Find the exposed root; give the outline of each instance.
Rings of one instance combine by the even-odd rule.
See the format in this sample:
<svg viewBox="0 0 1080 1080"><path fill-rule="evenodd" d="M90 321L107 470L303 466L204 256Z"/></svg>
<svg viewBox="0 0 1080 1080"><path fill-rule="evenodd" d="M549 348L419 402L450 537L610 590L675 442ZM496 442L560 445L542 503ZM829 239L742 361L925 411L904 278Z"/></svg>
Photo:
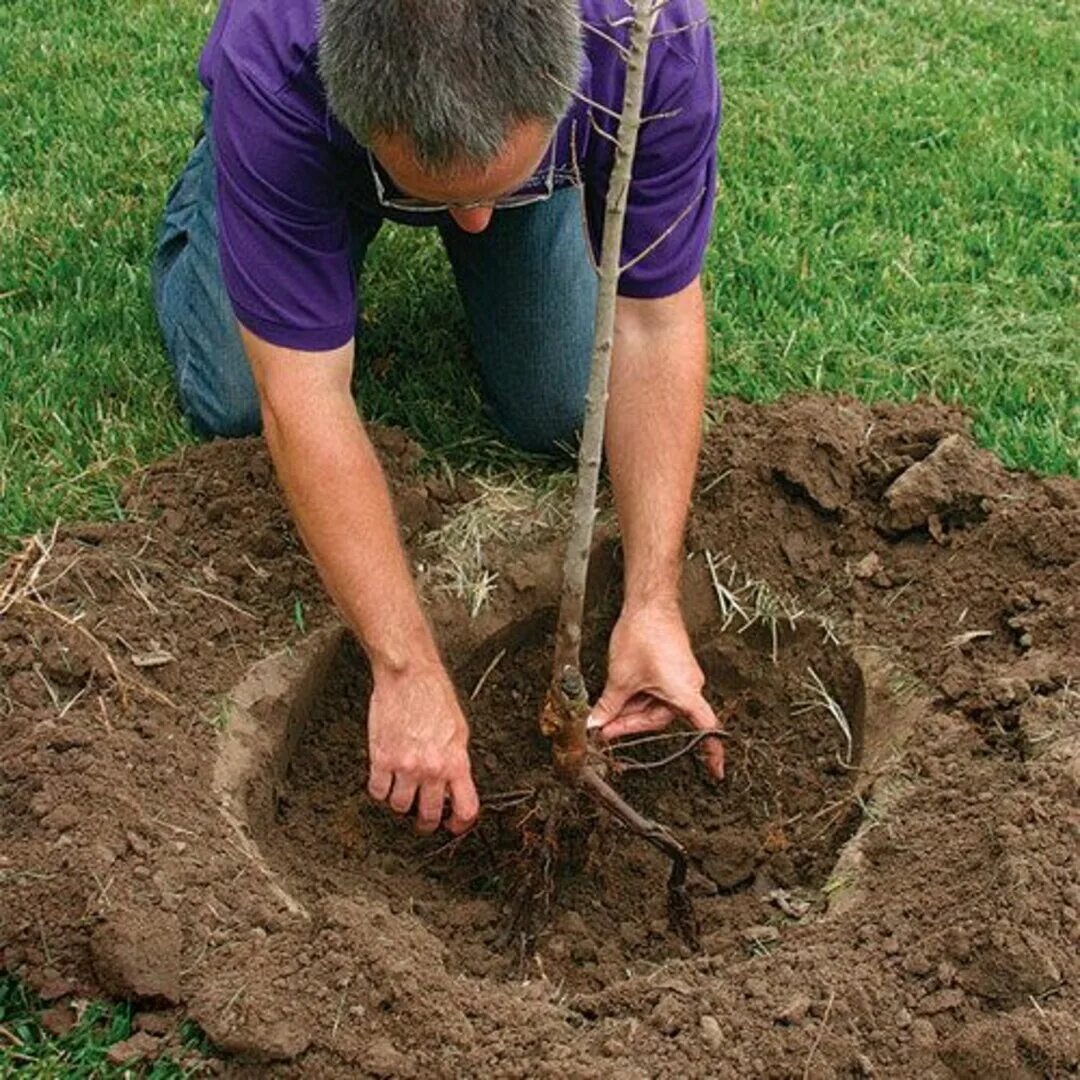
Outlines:
<svg viewBox="0 0 1080 1080"><path fill-rule="evenodd" d="M672 763L695 748L704 740L710 738L723 738L725 733L718 731L700 731L691 733L685 733L687 740L685 745L665 757L653 761L642 762L631 759L614 757L611 760L619 772L650 770L663 767Z"/></svg>
<svg viewBox="0 0 1080 1080"><path fill-rule="evenodd" d="M579 790L668 857L673 862L667 893L669 928L680 936L688 946L696 949L698 937L696 923L686 887L688 856L686 850L664 827L635 810L609 785L602 774L606 771L604 758L589 744L587 730L589 703L584 681L576 664L561 665L558 660L560 651L575 648L571 634L556 645L555 673L541 710L540 730L551 739L555 771L568 791ZM668 758L674 760L706 737L716 736L716 732L707 732ZM639 767L656 767L660 764L636 763Z"/></svg>
<svg viewBox="0 0 1080 1080"><path fill-rule="evenodd" d="M726 726L728 722L737 712L744 695L739 695L731 700L717 715L719 726L717 730L709 731L668 732L620 742L618 748L623 749L663 740L678 739L686 740L686 744L675 751L657 760L642 762L631 759L613 756L608 759L619 772L632 771L651 770L669 765L695 748L704 740L710 738L722 739L727 737Z"/></svg>
<svg viewBox="0 0 1080 1080"><path fill-rule="evenodd" d="M482 806L484 810L497 813L502 812L531 800L537 793L535 788L524 788L516 790L498 793L485 797L482 801Z"/></svg>
<svg viewBox="0 0 1080 1080"><path fill-rule="evenodd" d="M532 804L513 824L521 838L520 853L512 865L508 907L509 917L498 944L502 950L516 944L523 958L532 954L538 935L550 921L554 907L560 878L579 872L585 862L585 847L596 819L585 813L576 792L563 784L554 781L535 791Z"/></svg>
<svg viewBox="0 0 1080 1080"><path fill-rule="evenodd" d="M581 770L579 781L581 787L598 803L607 809L630 829L671 859L672 865L667 888L667 908L669 928L681 938L687 946L696 951L700 947L697 922L687 888L688 854L685 848L660 824L642 815L627 803L593 768L587 766Z"/></svg>
<svg viewBox="0 0 1080 1080"><path fill-rule="evenodd" d="M495 656L487 666L477 681L469 697L469 701L474 701L480 693L488 679L507 654L507 649L503 647Z"/></svg>

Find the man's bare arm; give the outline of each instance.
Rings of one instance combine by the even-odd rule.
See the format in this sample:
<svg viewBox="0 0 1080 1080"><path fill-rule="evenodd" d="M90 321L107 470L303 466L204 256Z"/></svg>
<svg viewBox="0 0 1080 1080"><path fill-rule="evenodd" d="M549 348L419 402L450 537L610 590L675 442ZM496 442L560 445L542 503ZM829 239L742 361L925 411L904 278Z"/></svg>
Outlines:
<svg viewBox="0 0 1080 1080"><path fill-rule="evenodd" d="M372 795L402 814L417 802L419 828L426 832L438 827L446 794L453 799L452 830L464 829L476 815L477 801L469 770L466 724L418 599L400 538L385 478L350 395L350 380L354 350L352 342L340 349L315 353L275 347L244 329L240 331L260 395L265 438L297 527L336 606L365 647L372 664L374 687L369 718Z"/></svg>
<svg viewBox="0 0 1080 1080"><path fill-rule="evenodd" d="M706 350L703 301L699 279L676 295L657 300L618 299L606 440L608 457L626 555L626 604L631 607L677 601L683 552L683 536L701 441L701 422L706 374Z"/></svg>
<svg viewBox="0 0 1080 1080"><path fill-rule="evenodd" d="M707 365L703 298L699 279L672 297L647 300L619 298L606 433L606 447L626 558L624 607L612 636L608 684L593 713L593 722L608 738L667 726L676 715L685 715L698 729L716 729L716 716L702 696L703 675L692 654L678 603L685 526L701 441L701 421ZM722 748L716 739L704 743L706 761L717 775L723 772Z"/></svg>

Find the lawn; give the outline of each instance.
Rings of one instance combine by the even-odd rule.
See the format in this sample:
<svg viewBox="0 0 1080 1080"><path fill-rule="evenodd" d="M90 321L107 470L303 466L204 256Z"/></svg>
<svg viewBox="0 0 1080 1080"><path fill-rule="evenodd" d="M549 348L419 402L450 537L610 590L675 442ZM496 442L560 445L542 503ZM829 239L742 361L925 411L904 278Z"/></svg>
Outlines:
<svg viewBox="0 0 1080 1080"><path fill-rule="evenodd" d="M1070 78L1078 38L1065 0L908 0L734 0L715 6L718 55L726 89L720 194L707 269L714 391L762 401L806 387L894 401L928 393L971 407L979 439L1013 466L1080 474L1080 356L1077 349L1076 158L1080 127ZM184 161L200 109L193 63L215 10L211 0L5 0L0 9L0 552L59 517L116 517L118 484L128 472L191 439L176 409L149 302L148 255L164 193ZM361 347L360 395L366 414L409 425L432 451L458 462L486 462L505 456L482 419L475 389L459 375L466 352L463 323L444 258L433 236L384 229L365 275L367 332ZM12 1032L23 1000L5 983L2 1023ZM17 1062L0 1029L0 1074ZM71 1065L67 1075L89 1075L96 1066Z"/></svg>

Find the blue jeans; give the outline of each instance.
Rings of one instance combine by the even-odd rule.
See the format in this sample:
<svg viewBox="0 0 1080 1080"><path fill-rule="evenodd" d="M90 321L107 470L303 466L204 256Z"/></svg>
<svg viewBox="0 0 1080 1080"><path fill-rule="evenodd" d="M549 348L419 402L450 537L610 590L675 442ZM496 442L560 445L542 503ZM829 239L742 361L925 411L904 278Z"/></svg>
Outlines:
<svg viewBox="0 0 1080 1080"><path fill-rule="evenodd" d="M544 454L575 445L583 416L594 323L597 281L587 249L578 191L569 189L557 191L549 200L495 213L484 233L467 235L444 214L427 216L439 228L465 308L486 407L497 425L520 448ZM199 139L181 176L170 191L152 262L153 297L182 408L200 434L238 437L257 433L261 425L258 397L222 279L217 243L216 182L212 142L207 133ZM358 275L368 247L386 217L374 194L362 192L350 214L354 272ZM208 102L206 108L206 132L210 131Z"/></svg>

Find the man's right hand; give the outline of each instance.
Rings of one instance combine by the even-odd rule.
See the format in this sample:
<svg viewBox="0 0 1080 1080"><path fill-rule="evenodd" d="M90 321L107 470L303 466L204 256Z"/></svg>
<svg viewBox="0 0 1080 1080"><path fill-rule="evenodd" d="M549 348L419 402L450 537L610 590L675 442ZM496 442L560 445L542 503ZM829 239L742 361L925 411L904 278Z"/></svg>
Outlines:
<svg viewBox="0 0 1080 1080"><path fill-rule="evenodd" d="M377 457L359 419L350 388L354 342L330 351L306 352L273 345L241 326L240 331L260 396L265 437L297 527L336 606L363 645L375 675L369 717L370 793L403 815L416 804L418 830L428 834L439 827L447 795L452 803L447 828L458 834L471 826L480 809L467 755L468 727L426 624L399 535L389 491Z"/></svg>
<svg viewBox="0 0 1080 1080"><path fill-rule="evenodd" d="M479 800L471 775L467 746L468 727L451 682L441 664L435 663L405 670L375 674L375 684L370 703L368 727L370 767L369 792L377 801L386 802L395 813L407 815L416 803L416 830L424 835L434 832L442 821L446 798L450 798L451 814L445 825L451 833L460 834L471 827L479 814Z"/></svg>

